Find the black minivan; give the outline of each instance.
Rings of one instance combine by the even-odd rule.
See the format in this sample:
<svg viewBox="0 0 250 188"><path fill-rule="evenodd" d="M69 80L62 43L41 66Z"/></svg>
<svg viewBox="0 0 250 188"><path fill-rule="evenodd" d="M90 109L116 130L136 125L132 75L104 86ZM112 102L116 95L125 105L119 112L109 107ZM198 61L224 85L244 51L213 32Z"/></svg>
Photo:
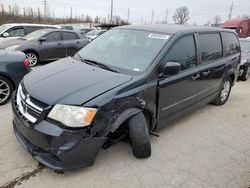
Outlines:
<svg viewBox="0 0 250 188"><path fill-rule="evenodd" d="M235 33L225 29L174 25L143 25L141 26L124 26L115 28L105 33L83 48L73 57L65 58L40 68L26 75L19 87L17 93L13 95L12 105L14 114L14 131L18 140L29 153L41 163L50 168L58 171L89 166L93 164L98 150L102 147L106 148L117 141L125 137L130 138L134 155L139 158L150 157L151 149L149 135L155 135L154 131L167 126L181 116L210 102L217 105L223 105L227 100L230 94L231 88L237 78L237 70L241 58L239 41Z"/></svg>

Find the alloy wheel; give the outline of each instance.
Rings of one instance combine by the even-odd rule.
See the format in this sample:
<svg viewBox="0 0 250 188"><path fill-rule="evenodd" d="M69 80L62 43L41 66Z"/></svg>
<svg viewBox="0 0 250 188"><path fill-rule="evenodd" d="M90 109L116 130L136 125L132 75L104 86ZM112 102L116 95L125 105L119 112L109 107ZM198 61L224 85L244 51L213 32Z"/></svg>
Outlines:
<svg viewBox="0 0 250 188"><path fill-rule="evenodd" d="M226 81L223 86L222 90L221 91L221 96L220 97L222 102L224 102L227 98L229 96L231 84L230 81Z"/></svg>
<svg viewBox="0 0 250 188"><path fill-rule="evenodd" d="M27 58L29 62L31 67L35 66L37 63L38 59L36 55L32 53L28 53L26 54L26 58Z"/></svg>
<svg viewBox="0 0 250 188"><path fill-rule="evenodd" d="M4 102L9 98L10 94L10 87L7 82L3 81L5 80L0 80L0 104Z"/></svg>

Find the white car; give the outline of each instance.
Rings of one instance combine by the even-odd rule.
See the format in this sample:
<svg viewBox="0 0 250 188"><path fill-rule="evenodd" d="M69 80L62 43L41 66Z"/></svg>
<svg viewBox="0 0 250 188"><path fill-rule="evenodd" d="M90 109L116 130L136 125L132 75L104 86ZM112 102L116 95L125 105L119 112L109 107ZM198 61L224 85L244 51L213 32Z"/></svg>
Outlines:
<svg viewBox="0 0 250 188"><path fill-rule="evenodd" d="M0 26L0 42L9 39L16 39L24 36L28 34L37 30L43 29L46 28L50 28L55 29L53 28L58 28L58 26L48 25L41 24L37 24L19 23L12 23L8 24L4 24Z"/></svg>

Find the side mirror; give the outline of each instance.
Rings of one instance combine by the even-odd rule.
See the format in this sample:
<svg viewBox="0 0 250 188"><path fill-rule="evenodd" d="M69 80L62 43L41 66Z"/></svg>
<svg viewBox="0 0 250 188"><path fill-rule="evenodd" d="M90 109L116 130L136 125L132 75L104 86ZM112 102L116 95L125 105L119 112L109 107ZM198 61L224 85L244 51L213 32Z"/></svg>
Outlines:
<svg viewBox="0 0 250 188"><path fill-rule="evenodd" d="M177 62L168 62L164 64L160 75L161 77L165 77L169 76L176 75L181 71L181 64Z"/></svg>
<svg viewBox="0 0 250 188"><path fill-rule="evenodd" d="M7 38L8 37L10 36L9 33L5 32L4 34L3 32L3 37Z"/></svg>
<svg viewBox="0 0 250 188"><path fill-rule="evenodd" d="M43 37L38 40L41 42L43 42L47 40L46 37Z"/></svg>

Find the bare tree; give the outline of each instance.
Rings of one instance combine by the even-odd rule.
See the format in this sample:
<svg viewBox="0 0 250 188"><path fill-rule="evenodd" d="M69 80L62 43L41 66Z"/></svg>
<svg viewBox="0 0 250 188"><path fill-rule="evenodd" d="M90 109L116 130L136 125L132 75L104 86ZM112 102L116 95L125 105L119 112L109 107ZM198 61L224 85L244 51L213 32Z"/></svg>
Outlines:
<svg viewBox="0 0 250 188"><path fill-rule="evenodd" d="M177 8L173 17L174 22L177 24L184 24L188 21L190 17L189 16L190 11L189 11L188 7L185 6Z"/></svg>
<svg viewBox="0 0 250 188"><path fill-rule="evenodd" d="M220 15L216 15L213 19L214 21L215 26L216 25L222 22L222 19Z"/></svg>

